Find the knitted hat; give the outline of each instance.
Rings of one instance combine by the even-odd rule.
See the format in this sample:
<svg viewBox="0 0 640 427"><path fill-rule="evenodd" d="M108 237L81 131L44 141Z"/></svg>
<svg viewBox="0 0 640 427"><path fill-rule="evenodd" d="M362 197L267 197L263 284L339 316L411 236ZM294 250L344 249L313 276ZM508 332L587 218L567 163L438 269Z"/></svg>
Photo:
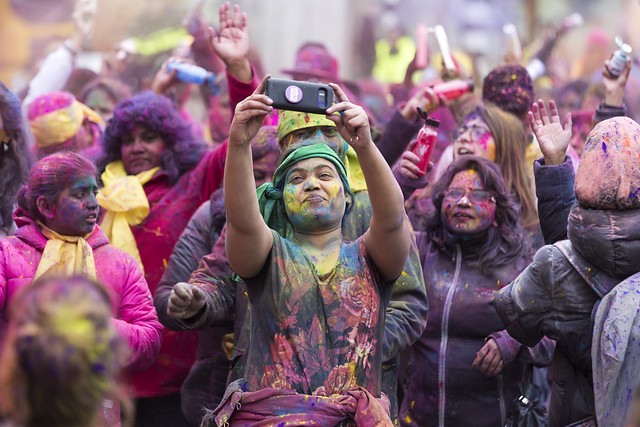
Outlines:
<svg viewBox="0 0 640 427"><path fill-rule="evenodd" d="M640 125L628 117L615 117L598 123L588 136L582 156L576 173L575 186L575 194L580 206L592 209L609 210L615 209L619 210L640 208Z"/></svg>
<svg viewBox="0 0 640 427"><path fill-rule="evenodd" d="M522 116L528 112L534 100L534 93L533 82L526 69L519 65L506 65L495 68L485 77L483 85L483 100L493 103L503 110L510 112L518 116Z"/></svg>

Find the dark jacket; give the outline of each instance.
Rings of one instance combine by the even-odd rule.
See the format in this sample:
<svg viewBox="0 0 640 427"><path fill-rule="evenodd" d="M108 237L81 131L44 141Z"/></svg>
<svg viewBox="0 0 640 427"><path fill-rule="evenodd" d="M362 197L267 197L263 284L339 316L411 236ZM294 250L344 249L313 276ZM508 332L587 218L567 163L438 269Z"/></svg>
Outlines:
<svg viewBox="0 0 640 427"><path fill-rule="evenodd" d="M534 162L534 173L540 225L545 243L550 244L567 238L567 221L571 207L575 204L574 183L574 170L571 158L566 155L565 162L560 165L546 166L544 158L539 159Z"/></svg>
<svg viewBox="0 0 640 427"><path fill-rule="evenodd" d="M572 265L558 247L549 244L538 251L531 265L512 283L501 290L495 299L496 308L509 333L525 345L534 345L544 336L558 341L553 363L554 380L549 413L551 427L560 426L586 418L593 415L593 389L591 383L591 363L592 313L599 296ZM637 209L619 211L586 209L574 204L569 217L568 237L571 244L571 250L592 266L588 272L597 277L605 293L616 285L619 281L640 270L638 263L640 256L640 214ZM588 380L582 386L578 383L573 398L569 399L570 410L563 406L566 384L572 382L572 375L583 376Z"/></svg>
<svg viewBox="0 0 640 427"><path fill-rule="evenodd" d="M408 386L399 416L401 425L414 426L461 426L465 425L484 426L495 426L504 425L507 413L523 376L524 367L523 360L530 361L543 365L550 361L554 343L547 340L534 349L526 348L507 334L493 306L493 297L502 286L512 280L526 266L528 259L522 259L486 273L482 272L477 253L477 243L456 243L446 244L427 239L427 233L417 233L417 237L430 307L426 329L420 338L413 346ZM471 368L476 355L489 337L494 338L500 349L504 364L502 372L497 377L485 378L478 370Z"/></svg>
<svg viewBox="0 0 640 427"><path fill-rule="evenodd" d="M202 257L211 253L226 219L222 197L222 189L213 194L210 201L204 203L192 217L175 246L155 295L154 302L161 323L166 327L173 330L182 331L183 329L176 321L167 315L168 298L174 284L181 282L188 282L192 272L197 269ZM182 413L192 425L199 425L203 414L203 407L215 408L222 398L225 390L230 363L222 347L223 336L233 332L233 322L227 314L234 312L232 303L229 310L225 310L226 317L217 323L202 330L199 337L196 358L181 388Z"/></svg>

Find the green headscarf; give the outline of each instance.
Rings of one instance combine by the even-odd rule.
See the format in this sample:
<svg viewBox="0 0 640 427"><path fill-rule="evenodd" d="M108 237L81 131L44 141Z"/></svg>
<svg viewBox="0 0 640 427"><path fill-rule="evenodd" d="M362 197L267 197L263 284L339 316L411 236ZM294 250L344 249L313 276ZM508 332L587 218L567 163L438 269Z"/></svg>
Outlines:
<svg viewBox="0 0 640 427"><path fill-rule="evenodd" d="M312 158L323 158L333 163L337 170L344 187L345 194L350 194L351 192L347 178L347 174L345 166L343 162L336 152L324 143L318 143L318 144L303 146L290 153L282 163L275 170L272 183L268 182L260 186L257 190L257 195L261 213L267 225L272 229L276 231L283 237L293 237L294 231L292 226L288 219L282 199L282 192L285 186L286 174L292 165L300 161Z"/></svg>

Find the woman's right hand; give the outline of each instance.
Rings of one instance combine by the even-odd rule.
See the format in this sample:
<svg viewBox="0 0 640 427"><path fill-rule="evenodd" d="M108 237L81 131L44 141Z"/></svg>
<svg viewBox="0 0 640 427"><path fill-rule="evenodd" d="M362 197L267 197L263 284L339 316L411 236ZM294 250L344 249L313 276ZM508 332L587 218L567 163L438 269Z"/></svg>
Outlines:
<svg viewBox="0 0 640 427"><path fill-rule="evenodd" d="M423 176L427 173L422 171L418 166L420 162L420 157L411 151L412 146L415 145L415 141L409 145L409 149L402 154L400 160L398 169L401 174L408 178L416 180L421 179L419 178ZM433 165L430 161L427 171L432 168Z"/></svg>
<svg viewBox="0 0 640 427"><path fill-rule="evenodd" d="M240 146L247 146L263 125L265 117L273 110L272 106L273 102L265 93L266 80L271 76L267 74L253 93L253 94L237 104L233 120L230 127L229 134L229 145Z"/></svg>
<svg viewBox="0 0 640 427"><path fill-rule="evenodd" d="M605 87L605 99L604 101L607 106L618 107L622 107L626 84L628 80L631 67L631 61L627 61L623 70L618 76L613 76L610 71L610 59L605 61L602 73L602 80Z"/></svg>
<svg viewBox="0 0 640 427"><path fill-rule="evenodd" d="M170 294L168 302L167 311L168 316L175 319L189 319L198 313L205 306L205 296L202 290L195 286L182 282L178 282L173 288Z"/></svg>
<svg viewBox="0 0 640 427"><path fill-rule="evenodd" d="M170 57L164 61L160 68L154 76L151 86L152 91L157 94L163 95L167 94L168 90L172 87L179 81L177 78L177 72L176 68L171 71L168 70L168 64L171 62L190 63L182 58L174 57Z"/></svg>
<svg viewBox="0 0 640 427"><path fill-rule="evenodd" d="M533 103L531 111L528 112L528 119L532 130L537 139L545 160L546 165L561 165L565 160L566 151L571 140L572 132L572 126L571 113L567 113L564 127L562 126L556 104L552 99L549 103L549 107L551 116L548 115L545 106L544 102L541 98L537 103Z"/></svg>
<svg viewBox="0 0 640 427"><path fill-rule="evenodd" d="M426 88L418 90L405 104L400 111L403 117L409 121L414 121L418 119L417 107L422 107L427 114L432 112L441 105L447 105L447 100L442 97L440 97L435 93L431 87L426 87Z"/></svg>

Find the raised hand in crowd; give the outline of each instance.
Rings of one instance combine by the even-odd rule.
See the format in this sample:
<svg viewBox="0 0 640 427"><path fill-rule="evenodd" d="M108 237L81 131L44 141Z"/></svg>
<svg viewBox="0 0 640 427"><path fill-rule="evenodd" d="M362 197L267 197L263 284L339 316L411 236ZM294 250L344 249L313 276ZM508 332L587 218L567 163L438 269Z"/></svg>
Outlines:
<svg viewBox="0 0 640 427"><path fill-rule="evenodd" d="M623 104L623 100L625 91L625 87L631 70L631 61L627 62L622 72L617 76L613 76L610 71L610 60L605 60L605 61L602 73L602 81L605 87L606 92L604 101L606 106L615 107L621 107Z"/></svg>
<svg viewBox="0 0 640 427"><path fill-rule="evenodd" d="M408 146L406 151L402 153L400 160L397 166L393 168L394 174L399 173L405 177L414 180L423 180L425 176L429 174L434 165L434 163L430 161L426 171L423 171L418 167L421 160L419 156L413 152L413 148L415 147L416 141L412 141Z"/></svg>
<svg viewBox="0 0 640 427"><path fill-rule="evenodd" d="M220 6L219 17L220 24L219 31L213 28L209 28L210 36L210 41L215 52L225 64L229 73L239 80L247 82L252 80L252 72L248 57L250 45L246 13L240 11L240 7L236 4L232 9L230 3L228 2Z"/></svg>
<svg viewBox="0 0 640 427"><path fill-rule="evenodd" d="M561 122L556 104L552 99L549 104L550 117L547 111L544 102L541 98L538 102L533 104L531 109L528 113L528 119L532 130L537 139L545 160L547 166L562 164L565 160L566 151L571 139L572 132L571 128L572 126L571 113L566 114L564 127Z"/></svg>
<svg viewBox="0 0 640 427"><path fill-rule="evenodd" d="M442 105L448 105L449 101L442 96L439 96L431 89L435 83L426 88L417 90L415 94L403 105L400 111L403 117L409 121L414 121L418 119L417 107L423 108L426 113L431 113L437 108Z"/></svg>
<svg viewBox="0 0 640 427"><path fill-rule="evenodd" d="M169 70L168 65L173 62L188 63L192 63L192 61L178 57L171 57L166 59L156 73L151 84L151 90L155 93L165 95L171 88L180 81L177 77L178 69Z"/></svg>

